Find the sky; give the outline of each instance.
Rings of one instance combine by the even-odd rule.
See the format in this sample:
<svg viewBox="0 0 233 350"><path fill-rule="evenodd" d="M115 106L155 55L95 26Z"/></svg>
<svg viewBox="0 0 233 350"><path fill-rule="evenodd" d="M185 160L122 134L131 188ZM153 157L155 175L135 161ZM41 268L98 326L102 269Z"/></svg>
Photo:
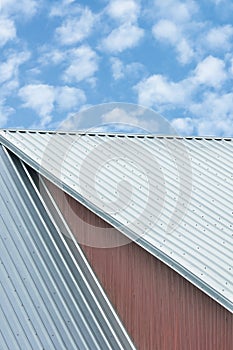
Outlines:
<svg viewBox="0 0 233 350"><path fill-rule="evenodd" d="M149 108L163 116L180 135L192 135L233 136L233 0L223 0L182 1L176 0L113 0L85 1L65 0L61 1L35 0L0 0L0 128L55 129L66 119L93 106L114 102L134 104ZM137 124L137 115L130 116L130 122Z"/></svg>

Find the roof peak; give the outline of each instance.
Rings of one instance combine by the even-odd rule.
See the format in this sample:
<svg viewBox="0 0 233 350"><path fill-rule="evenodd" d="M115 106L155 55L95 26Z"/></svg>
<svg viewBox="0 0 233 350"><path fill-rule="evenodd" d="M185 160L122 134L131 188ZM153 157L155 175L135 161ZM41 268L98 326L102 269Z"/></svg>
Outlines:
<svg viewBox="0 0 233 350"><path fill-rule="evenodd" d="M205 136L182 136L178 135L156 134L153 133L149 134L126 133L116 132L107 132L79 130L75 131L54 130L22 129L9 129L5 128L0 130L0 132L17 133L41 134L64 135L73 135L85 136L116 137L139 138L144 138L155 139L153 138L162 139L195 140L202 140L229 141L233 141L232 137Z"/></svg>

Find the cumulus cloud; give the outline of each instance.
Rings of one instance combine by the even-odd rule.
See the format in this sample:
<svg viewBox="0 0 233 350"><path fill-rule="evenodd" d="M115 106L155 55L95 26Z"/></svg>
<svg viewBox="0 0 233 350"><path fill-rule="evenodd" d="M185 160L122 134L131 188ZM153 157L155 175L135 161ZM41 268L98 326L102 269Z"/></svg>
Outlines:
<svg viewBox="0 0 233 350"><path fill-rule="evenodd" d="M173 22L169 20L160 20L154 25L152 29L152 33L155 38L156 39L165 43L172 44L170 45L174 46L177 53L178 59L182 64L185 64L190 62L194 55L194 52L189 42L185 37L183 33L181 28L176 24Z"/></svg>
<svg viewBox="0 0 233 350"><path fill-rule="evenodd" d="M80 89L72 87L67 86L63 86L61 87L57 87L55 90L56 94L55 95L56 102L58 106L59 109L64 110L73 110L86 102L86 96L84 92Z"/></svg>
<svg viewBox="0 0 233 350"><path fill-rule="evenodd" d="M3 83L12 79L17 80L19 71L19 67L24 63L30 58L30 53L28 52L18 52L20 53L15 53L9 56L7 60L3 62L0 62L0 83Z"/></svg>
<svg viewBox="0 0 233 350"><path fill-rule="evenodd" d="M88 46L84 45L70 51L69 52L70 62L68 67L65 71L63 75L64 80L68 82L79 82L83 80L87 80L93 78L93 77L95 73L98 69L98 57L95 51L93 50Z"/></svg>
<svg viewBox="0 0 233 350"><path fill-rule="evenodd" d="M118 21L123 23L128 22L133 23L131 22L136 22L140 13L140 7L138 2L133 0L112 0L107 7L107 12L113 19L118 20Z"/></svg>
<svg viewBox="0 0 233 350"><path fill-rule="evenodd" d="M187 108L191 101L195 99L196 94L201 91L201 87L218 89L224 84L227 78L227 75L224 61L218 58L211 56L205 57L205 59L198 63L195 69L191 71L188 77L182 80L175 82L162 75L153 75L139 82L134 88L138 94L138 103L148 106L160 106L164 105L165 108L171 108L172 104L175 107L182 107Z"/></svg>
<svg viewBox="0 0 233 350"><path fill-rule="evenodd" d="M63 21L62 25L56 29L56 36L59 42L60 43L64 45L71 45L80 42L87 37L88 37L91 32L92 31L95 20L95 16L93 14L88 8L85 8L79 11L81 12L75 16L69 17Z"/></svg>
<svg viewBox="0 0 233 350"><path fill-rule="evenodd" d="M44 48L42 53L39 59L39 63L43 65L62 65L61 70L61 76L64 81L69 83L74 82L87 81L92 84L95 83L95 74L98 70L99 64L99 57L95 51L91 47L87 45L81 45L76 48L66 49L64 50L60 49L56 49L49 47Z"/></svg>
<svg viewBox="0 0 233 350"><path fill-rule="evenodd" d="M123 78L124 76L124 71L123 73L124 67L123 62L119 59L115 57L112 57L110 60L111 64L112 72L114 80L118 80Z"/></svg>
<svg viewBox="0 0 233 350"><path fill-rule="evenodd" d="M81 13L80 12L81 6L74 0L62 0L58 2L57 2L51 6L49 14L52 17L63 17L72 14L72 15Z"/></svg>
<svg viewBox="0 0 233 350"><path fill-rule="evenodd" d="M229 71L232 77L233 75L233 58L231 58L230 61L230 66Z"/></svg>
<svg viewBox="0 0 233 350"><path fill-rule="evenodd" d="M15 0L1 0L0 7L1 13L2 13L7 16L11 16L12 15L16 16L20 16L22 15L27 18L31 17L35 14L37 10L39 5L39 1L33 0L19 0L21 1Z"/></svg>
<svg viewBox="0 0 233 350"><path fill-rule="evenodd" d="M138 103L149 107L154 106L161 106L165 105L168 108L174 105L183 105L189 98L189 93L188 88L185 83L185 81L177 83L170 81L165 77L161 75L153 75L148 78L141 81L134 87L138 94Z"/></svg>
<svg viewBox="0 0 233 350"><path fill-rule="evenodd" d="M136 25L129 23L125 23L123 24L117 28L112 30L112 31L107 37L103 39L102 44L103 49L109 52L114 53L119 53L127 49L135 47L139 42L142 38L144 34L144 30Z"/></svg>
<svg viewBox="0 0 233 350"><path fill-rule="evenodd" d="M14 109L10 107L5 104L5 99L0 99L0 127L4 127L6 124L8 120L10 115L14 112Z"/></svg>
<svg viewBox="0 0 233 350"><path fill-rule="evenodd" d="M195 22L193 17L198 11L198 7L195 1L188 1L190 0L182 1L174 0L162 1L154 0L155 7L155 11L157 20L152 28L152 33L155 39L162 43L168 44L175 48L177 59L181 64L186 64L190 63L195 56L195 49L196 41L194 39L193 33L196 38L196 32L200 26L200 23Z"/></svg>
<svg viewBox="0 0 233 350"><path fill-rule="evenodd" d="M144 72L145 68L144 67L141 63L137 62L133 62L128 64L123 64L125 63L118 58L116 57L111 57L110 60L112 70L112 74L115 81L116 80L122 79L127 76L127 77L132 78L137 78L140 73Z"/></svg>
<svg viewBox="0 0 233 350"><path fill-rule="evenodd" d="M111 0L105 10L108 15L117 22L118 26L111 31L101 42L100 47L104 50L111 53L120 53L127 49L133 48L138 45L138 44L144 35L144 29L140 28L137 22L140 14L140 6L139 1L133 0Z"/></svg>
<svg viewBox="0 0 233 350"><path fill-rule="evenodd" d="M181 40L177 43L176 48L177 53L178 55L178 59L181 64L186 64L190 62L193 58L195 54L193 49L190 44L185 38L181 38Z"/></svg>
<svg viewBox="0 0 233 350"><path fill-rule="evenodd" d="M186 23L191 21L193 17L193 15L197 13L198 9L198 6L196 1L188 0L183 1L175 0L159 1L161 0L154 0L154 5L157 12L158 17L166 19L169 19L177 23Z"/></svg>
<svg viewBox="0 0 233 350"><path fill-rule="evenodd" d="M229 136L230 129L231 131L233 127L233 121L232 117L231 119L226 118L226 119L221 118L214 120L209 119L207 118L203 118L198 121L197 129L197 133L200 135L207 136L213 136L217 135L224 136Z"/></svg>
<svg viewBox="0 0 233 350"><path fill-rule="evenodd" d="M52 119L52 114L55 108L62 110L70 111L75 108L86 102L86 97L84 92L78 88L74 88L66 86L56 87L51 85L45 84L30 84L25 86L20 89L18 94L23 102L22 107L31 109L35 111L40 117L40 126L43 127L49 123Z"/></svg>
<svg viewBox="0 0 233 350"><path fill-rule="evenodd" d="M171 123L173 128L177 131L178 134L187 135L194 135L195 131L195 124L193 119L188 117L184 118L177 118L173 119Z"/></svg>
<svg viewBox="0 0 233 350"><path fill-rule="evenodd" d="M218 87L219 86L227 79L227 75L225 69L225 65L224 61L218 58L212 56L208 56L202 61L198 64L194 72L194 81L195 81L199 84L204 84L208 86Z"/></svg>
<svg viewBox="0 0 233 350"><path fill-rule="evenodd" d="M135 125L139 125L139 120L137 116L131 114L126 112L125 110L118 107L116 107L109 112L103 115L101 119L102 119L102 123L119 123Z"/></svg>
<svg viewBox="0 0 233 350"><path fill-rule="evenodd" d="M55 93L54 89L52 86L44 84L30 84L23 87L19 90L19 96L24 102L22 106L25 108L30 108L34 110L41 118L41 126L44 126L50 122L52 118L51 115L54 107Z"/></svg>
<svg viewBox="0 0 233 350"><path fill-rule="evenodd" d="M216 57L208 56L197 64L196 68L192 71L189 74L185 79L175 82L162 75L153 75L139 82L134 88L138 94L138 103L151 107L155 106L161 111L172 109L177 111L182 110L186 112L189 116L184 118L174 118L171 125L180 133L186 135L190 134L215 135L227 135L232 128L233 124L233 92L224 93L223 85L229 80L224 61Z"/></svg>
<svg viewBox="0 0 233 350"><path fill-rule="evenodd" d="M155 38L162 41L164 40L172 44L176 44L179 39L181 35L181 33L179 27L173 22L172 21L163 19L163 20L158 21L153 27L152 30L152 32Z"/></svg>
<svg viewBox="0 0 233 350"><path fill-rule="evenodd" d="M105 114L101 117L101 122L104 123L113 123L128 124L138 126L141 124L143 124L142 123L139 118L140 115L138 115L135 113L130 113L130 112L123 109L124 108L116 107L109 112Z"/></svg>
<svg viewBox="0 0 233 350"><path fill-rule="evenodd" d="M44 65L51 64L56 65L61 63L68 58L67 57L68 52L65 50L56 49L48 47L45 48L43 48L43 51L41 55L38 60L40 64Z"/></svg>
<svg viewBox="0 0 233 350"><path fill-rule="evenodd" d="M233 93L231 92L227 93L213 92L206 92L201 100L195 103L195 102L190 105L190 110L196 115L203 117L207 117L210 119L224 119L228 118L233 119Z"/></svg>
<svg viewBox="0 0 233 350"><path fill-rule="evenodd" d="M221 54L232 48L233 26L228 24L215 27L211 26L211 22L201 21L197 16L199 9L197 1L187 0L182 1L176 0L161 1L155 0L155 22L152 28L152 33L157 42L172 46L176 53L176 60L183 65L188 64L205 56L211 52L217 51Z"/></svg>
<svg viewBox="0 0 233 350"><path fill-rule="evenodd" d="M233 27L230 25L226 25L222 26L216 27L210 29L205 37L205 42L204 40L205 45L207 44L210 48L215 49L225 50L231 48L232 46L233 31Z"/></svg>
<svg viewBox="0 0 233 350"><path fill-rule="evenodd" d="M1 18L0 16L0 47L2 47L10 40L14 39L16 36L16 29L14 23L11 19L5 18Z"/></svg>
<svg viewBox="0 0 233 350"><path fill-rule="evenodd" d="M131 108L129 106L123 105L123 107L119 104L120 105L107 112L101 116L100 125L105 124L98 128L98 131L106 132L110 127L112 131L116 132L120 130L124 132L131 132L148 133L157 131L161 133L165 130L170 133L170 127L166 120L158 115L152 111L143 108L139 106ZM106 125L108 125L106 130Z"/></svg>

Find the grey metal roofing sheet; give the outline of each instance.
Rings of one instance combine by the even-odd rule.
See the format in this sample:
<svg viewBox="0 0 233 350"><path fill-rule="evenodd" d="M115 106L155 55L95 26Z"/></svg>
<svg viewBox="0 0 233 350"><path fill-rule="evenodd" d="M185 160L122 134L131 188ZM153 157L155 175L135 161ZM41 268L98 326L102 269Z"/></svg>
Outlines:
<svg viewBox="0 0 233 350"><path fill-rule="evenodd" d="M75 260L69 248L65 238L59 230L43 203L24 166L17 157L11 155L0 145L0 288L0 349L24 349L76 349L123 349L135 349L127 334L100 286L80 249L76 245L77 260Z"/></svg>
<svg viewBox="0 0 233 350"><path fill-rule="evenodd" d="M233 140L228 138L192 137L188 138L145 135L124 135L92 133L86 134L71 132L47 132L4 130L0 132L0 141L26 162L96 213L174 269L233 313L233 261L232 257L233 239L233 205L232 201L233 187Z"/></svg>

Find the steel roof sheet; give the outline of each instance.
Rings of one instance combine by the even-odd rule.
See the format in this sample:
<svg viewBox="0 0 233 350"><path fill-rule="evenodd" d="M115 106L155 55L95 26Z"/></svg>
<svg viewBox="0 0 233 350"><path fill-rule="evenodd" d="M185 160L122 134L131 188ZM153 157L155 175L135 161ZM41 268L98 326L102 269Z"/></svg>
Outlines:
<svg viewBox="0 0 233 350"><path fill-rule="evenodd" d="M96 213L174 269L233 313L233 261L232 257L233 239L233 206L232 202L233 186L233 140L228 138L194 137L185 138L172 136L134 135L90 133L2 130L0 134L0 141L27 163Z"/></svg>
<svg viewBox="0 0 233 350"><path fill-rule="evenodd" d="M1 321L0 334L0 349L88 349L135 349L124 328L106 297L80 249L76 244L76 261L74 258L65 238L56 225L47 209L44 207L44 203L25 168L18 158L10 156L4 148L0 146L0 273L0 317Z"/></svg>

